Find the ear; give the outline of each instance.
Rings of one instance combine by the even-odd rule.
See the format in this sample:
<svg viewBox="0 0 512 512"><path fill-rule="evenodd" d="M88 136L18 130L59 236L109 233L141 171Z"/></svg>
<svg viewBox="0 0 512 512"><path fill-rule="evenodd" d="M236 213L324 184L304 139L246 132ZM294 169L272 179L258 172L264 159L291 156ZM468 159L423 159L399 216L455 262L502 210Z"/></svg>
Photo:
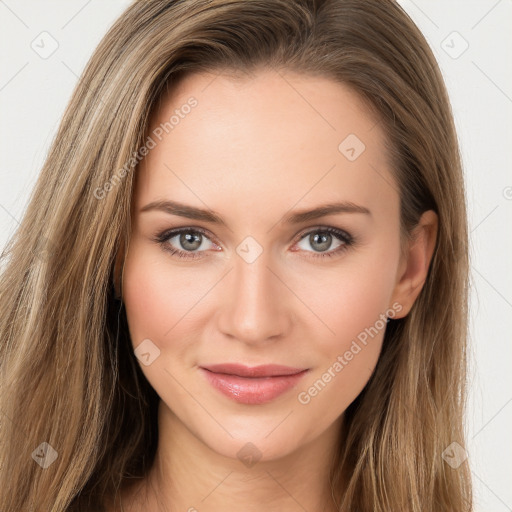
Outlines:
<svg viewBox="0 0 512 512"><path fill-rule="evenodd" d="M419 221L412 234L412 238L408 245L404 255L402 255L397 275L396 285L393 292L391 304L397 302L402 305L402 309L399 314L393 318L401 318L406 316L410 311L416 299L420 293L426 280L430 264L436 243L438 228L438 216L434 211L430 210L423 213Z"/></svg>

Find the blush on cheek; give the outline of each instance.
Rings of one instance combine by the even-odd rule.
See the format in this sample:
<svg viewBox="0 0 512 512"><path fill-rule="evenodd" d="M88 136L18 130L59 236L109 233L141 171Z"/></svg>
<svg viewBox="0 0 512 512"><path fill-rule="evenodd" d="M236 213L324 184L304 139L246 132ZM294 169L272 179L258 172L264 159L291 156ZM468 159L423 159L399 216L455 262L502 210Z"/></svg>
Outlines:
<svg viewBox="0 0 512 512"><path fill-rule="evenodd" d="M312 309L318 308L320 318L324 324L323 328L325 335L318 337L320 344L324 347L323 351L327 351L332 355L333 351L342 352L349 349L352 341L362 333L376 325L381 328L385 327L379 319L386 314L390 292L390 284L383 282L381 275L368 273L364 275L351 274L349 278L340 279L329 287L329 293L324 292L323 299L318 298L316 302L310 293L308 305L313 303Z"/></svg>
<svg viewBox="0 0 512 512"><path fill-rule="evenodd" d="M167 279L161 275L158 264L149 261L145 261L140 257L135 256L127 260L125 267L123 282L123 299L126 309L127 317L133 344L137 345L144 339L160 339L172 326L175 322L174 318L179 312L176 308L177 304L172 303L173 294L169 293L169 288Z"/></svg>
<svg viewBox="0 0 512 512"><path fill-rule="evenodd" d="M199 306L200 299L209 290L208 281L200 278L197 271L191 270L185 270L181 267L169 264L144 255L144 251L138 251L125 265L123 284L123 300L125 304L128 322L133 345L137 346L142 340L149 338L162 348L173 340L187 338L185 331L191 332L195 308Z"/></svg>
<svg viewBox="0 0 512 512"><path fill-rule="evenodd" d="M339 362L335 369L339 370L338 386L341 392L348 393L347 398L353 400L357 396L367 383L378 361L387 325L386 316L390 316L389 298L392 288L389 278L384 272L375 272L358 281L357 285L348 290L351 300L345 304L346 308L336 324L335 329L342 333L336 351L331 355L330 360Z"/></svg>

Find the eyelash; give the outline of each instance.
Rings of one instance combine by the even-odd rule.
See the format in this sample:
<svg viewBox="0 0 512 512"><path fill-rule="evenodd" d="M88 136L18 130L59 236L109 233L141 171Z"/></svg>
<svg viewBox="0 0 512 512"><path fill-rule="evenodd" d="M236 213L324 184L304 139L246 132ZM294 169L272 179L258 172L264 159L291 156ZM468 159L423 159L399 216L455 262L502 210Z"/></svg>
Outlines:
<svg viewBox="0 0 512 512"><path fill-rule="evenodd" d="M206 251L193 252L176 249L169 245L168 241L178 235L184 233L199 233L203 235L211 241L206 231L201 228L186 227L177 229L167 230L156 235L153 241L159 244L163 250L184 260L189 260L201 258L200 253ZM355 238L348 233L339 229L331 227L316 227L302 233L294 240L294 244L299 242L312 233L327 233L332 234L344 244L337 248L328 252L320 253L315 253L307 257L318 258L328 258L339 255L355 244Z"/></svg>
<svg viewBox="0 0 512 512"><path fill-rule="evenodd" d="M203 257L199 254L206 251L200 251L196 253L188 251L182 251L169 245L169 240L182 233L200 233L211 241L206 231L201 228L186 227L177 229L167 230L157 234L153 240L160 245L163 250L181 259L191 260ZM294 241L294 245L313 233L329 233L334 235L340 241L344 243L332 251L321 253L313 253L307 258L331 258L334 256L340 255L355 243L355 238L345 231L339 229L326 226L316 227L300 234Z"/></svg>

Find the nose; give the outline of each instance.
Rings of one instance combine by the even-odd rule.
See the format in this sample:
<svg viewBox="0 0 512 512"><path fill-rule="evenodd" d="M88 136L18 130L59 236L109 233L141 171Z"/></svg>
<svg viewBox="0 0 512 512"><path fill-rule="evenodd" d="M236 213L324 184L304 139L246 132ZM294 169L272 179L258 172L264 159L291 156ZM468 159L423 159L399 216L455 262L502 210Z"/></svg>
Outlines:
<svg viewBox="0 0 512 512"><path fill-rule="evenodd" d="M283 282L279 272L272 268L270 258L265 251L252 263L246 262L243 258L236 256L234 263L234 268L224 280L220 310L218 318L218 328L224 335L238 340L247 344L260 344L268 341L273 342L280 338L285 337L293 322L293 294Z"/></svg>

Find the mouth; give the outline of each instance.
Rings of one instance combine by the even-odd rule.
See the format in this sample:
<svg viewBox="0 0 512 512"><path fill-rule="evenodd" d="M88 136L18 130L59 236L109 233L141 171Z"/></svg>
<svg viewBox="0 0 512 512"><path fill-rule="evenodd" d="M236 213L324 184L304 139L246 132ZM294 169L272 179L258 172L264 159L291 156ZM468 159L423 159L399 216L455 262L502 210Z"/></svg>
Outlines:
<svg viewBox="0 0 512 512"><path fill-rule="evenodd" d="M238 364L226 363L227 364L211 365L199 368L201 372L212 386L229 398L239 403L254 405L267 403L293 388L310 369L305 369L279 365L264 365L252 367Z"/></svg>

